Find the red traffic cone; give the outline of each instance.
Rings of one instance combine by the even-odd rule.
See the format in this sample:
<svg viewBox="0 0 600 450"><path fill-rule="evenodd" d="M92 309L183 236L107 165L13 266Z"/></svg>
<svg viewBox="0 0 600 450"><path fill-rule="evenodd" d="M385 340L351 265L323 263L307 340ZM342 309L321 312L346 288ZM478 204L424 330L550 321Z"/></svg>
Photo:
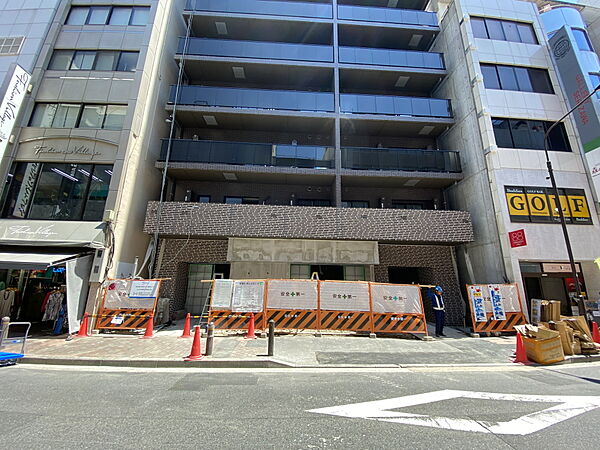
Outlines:
<svg viewBox="0 0 600 450"><path fill-rule="evenodd" d="M255 322L254 313L251 313L249 322L248 326L248 330L246 336L243 338L248 339L256 339L255 332Z"/></svg>
<svg viewBox="0 0 600 450"><path fill-rule="evenodd" d="M201 332L200 326L194 326L194 333L190 356L184 357L184 361L197 361L202 359L201 348L201 342L200 338Z"/></svg>
<svg viewBox="0 0 600 450"><path fill-rule="evenodd" d="M528 364L529 363L524 346L521 334L517 332L516 339L516 353L513 362L516 363Z"/></svg>
<svg viewBox="0 0 600 450"><path fill-rule="evenodd" d="M146 329L144 335L141 339L150 339L154 337L153 328L154 315L150 314L147 322Z"/></svg>
<svg viewBox="0 0 600 450"><path fill-rule="evenodd" d="M85 312L82 320L80 324L80 328L78 332L75 337L79 338L84 337L89 337L90 335L88 329L89 331L89 313Z"/></svg>
<svg viewBox="0 0 600 450"><path fill-rule="evenodd" d="M183 333L180 337L181 338L190 338L192 337L191 332L191 317L190 313L187 313L184 326Z"/></svg>
<svg viewBox="0 0 600 450"><path fill-rule="evenodd" d="M593 322L592 329L593 329L592 334L592 338L595 343L600 344L600 333L598 325L596 322Z"/></svg>

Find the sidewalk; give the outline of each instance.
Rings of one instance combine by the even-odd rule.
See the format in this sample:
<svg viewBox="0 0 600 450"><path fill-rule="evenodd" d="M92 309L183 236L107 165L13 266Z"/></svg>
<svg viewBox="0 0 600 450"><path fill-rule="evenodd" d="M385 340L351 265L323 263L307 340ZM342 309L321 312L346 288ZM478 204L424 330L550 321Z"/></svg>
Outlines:
<svg viewBox="0 0 600 450"><path fill-rule="evenodd" d="M267 357L267 340L263 337L252 340L245 340L242 335L215 335L213 355L196 362L184 362L183 358L190 353L192 339L181 339L182 321L175 325L156 332L154 339L140 339L141 335L97 334L91 337L67 341L63 338L33 338L28 341L24 363L124 366L141 367L230 367L234 368L285 367L391 367L511 364L510 358L515 347L515 336L472 338L460 331L449 327L444 330L448 337L426 341L411 336L401 337L378 337L374 339L367 336L345 335L326 335L315 337L314 333L282 334L275 337L274 357ZM600 356L574 358L578 361L600 360ZM201 351L205 351L206 341L203 335Z"/></svg>

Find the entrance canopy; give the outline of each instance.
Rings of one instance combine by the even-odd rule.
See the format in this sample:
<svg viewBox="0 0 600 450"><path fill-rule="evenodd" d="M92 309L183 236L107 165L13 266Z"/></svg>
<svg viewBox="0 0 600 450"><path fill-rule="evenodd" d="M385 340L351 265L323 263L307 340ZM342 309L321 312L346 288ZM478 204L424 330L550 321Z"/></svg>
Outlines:
<svg viewBox="0 0 600 450"><path fill-rule="evenodd" d="M71 254L52 254L30 253L0 253L0 269L11 269L15 270L19 269L28 270L42 270L46 269L50 266L76 257L79 253Z"/></svg>

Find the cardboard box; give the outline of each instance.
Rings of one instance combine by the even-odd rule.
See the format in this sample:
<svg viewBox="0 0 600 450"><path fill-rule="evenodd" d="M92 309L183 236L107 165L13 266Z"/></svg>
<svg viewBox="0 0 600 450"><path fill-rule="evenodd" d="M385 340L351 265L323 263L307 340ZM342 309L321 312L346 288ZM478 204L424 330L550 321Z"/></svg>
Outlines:
<svg viewBox="0 0 600 450"><path fill-rule="evenodd" d="M562 345L559 333L553 332L555 333L555 337L547 339L537 339L524 336L522 337L524 346L528 359L541 364L550 364L562 361L564 360L563 346Z"/></svg>
<svg viewBox="0 0 600 450"><path fill-rule="evenodd" d="M564 354L567 355L573 355L573 337L572 330L566 323L558 321L560 322L550 322L549 325L550 329L554 330L559 332ZM569 337L569 329L571 332Z"/></svg>
<svg viewBox="0 0 600 450"><path fill-rule="evenodd" d="M561 305L560 301L545 300L541 302L541 322L548 322L553 321L557 322L560 321L560 315Z"/></svg>

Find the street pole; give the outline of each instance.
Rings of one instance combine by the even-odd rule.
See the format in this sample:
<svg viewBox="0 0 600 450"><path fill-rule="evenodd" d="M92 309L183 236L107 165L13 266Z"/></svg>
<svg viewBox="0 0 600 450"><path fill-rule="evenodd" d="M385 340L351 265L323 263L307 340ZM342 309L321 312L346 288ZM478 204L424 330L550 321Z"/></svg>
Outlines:
<svg viewBox="0 0 600 450"><path fill-rule="evenodd" d="M554 204L558 211L566 247L576 291L576 295L579 311L579 315L585 315L585 307L581 293L581 286L578 278L576 265L574 259L566 222L560 200L560 196L554 174L552 163L550 159L548 148L548 138L551 131L567 117L576 110L598 91L600 91L600 84L594 90L578 103L562 117L551 125L545 133L543 143L548 173L555 199Z"/></svg>

